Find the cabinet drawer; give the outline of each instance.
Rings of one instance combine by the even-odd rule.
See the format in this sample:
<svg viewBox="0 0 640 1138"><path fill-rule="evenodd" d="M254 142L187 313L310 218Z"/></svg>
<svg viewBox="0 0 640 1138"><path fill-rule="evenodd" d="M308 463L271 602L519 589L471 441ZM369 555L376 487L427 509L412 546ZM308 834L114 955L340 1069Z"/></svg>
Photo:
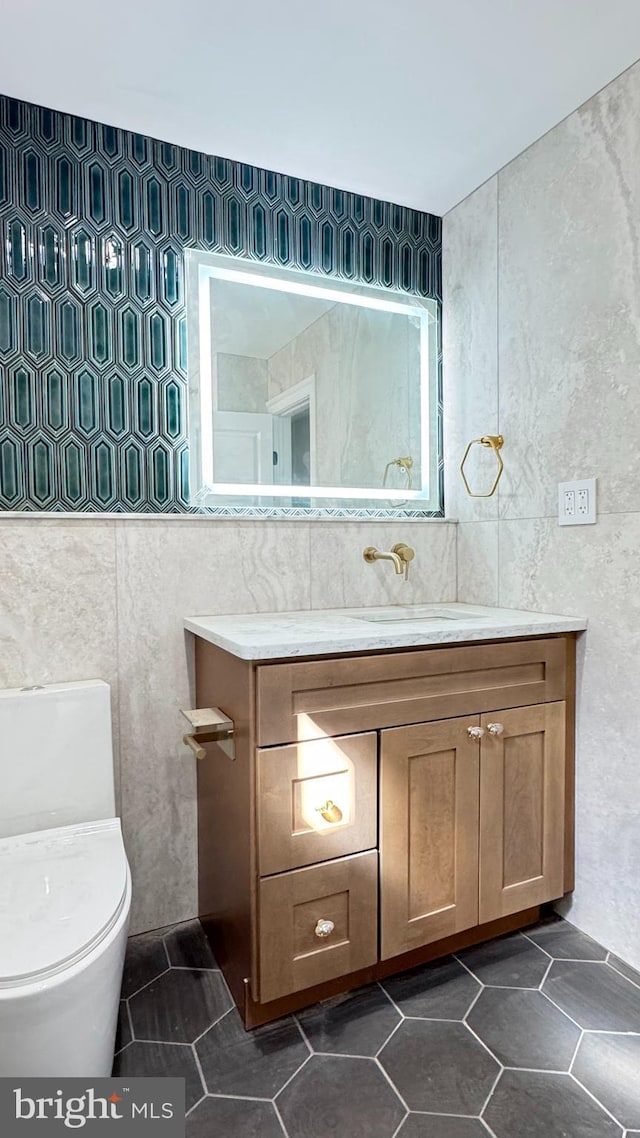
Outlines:
<svg viewBox="0 0 640 1138"><path fill-rule="evenodd" d="M305 742L257 751L259 873L264 876L373 848L377 845L377 735L366 734Z"/></svg>
<svg viewBox="0 0 640 1138"><path fill-rule="evenodd" d="M263 1003L374 964L377 959L377 852L371 851L260 880L259 886L259 1002ZM318 922L330 922L333 927L327 936L319 935Z"/></svg>
<svg viewBox="0 0 640 1138"><path fill-rule="evenodd" d="M347 734L565 699L566 645L565 638L543 638L505 643L494 643L284 664L264 665L257 667L258 745L269 746L300 740Z"/></svg>

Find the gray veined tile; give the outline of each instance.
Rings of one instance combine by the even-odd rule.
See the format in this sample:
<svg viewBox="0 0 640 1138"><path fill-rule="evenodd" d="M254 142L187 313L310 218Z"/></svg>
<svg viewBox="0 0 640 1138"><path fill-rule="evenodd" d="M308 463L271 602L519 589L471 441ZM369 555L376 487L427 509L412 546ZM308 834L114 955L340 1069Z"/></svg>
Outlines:
<svg viewBox="0 0 640 1138"><path fill-rule="evenodd" d="M210 945L199 920L193 920L176 925L169 932L165 933L164 941L169 960L172 966L200 969L216 969L217 965Z"/></svg>
<svg viewBox="0 0 640 1138"><path fill-rule="evenodd" d="M571 1072L603 1106L612 1113L623 1127L640 1129L640 1035L604 1034L584 1034Z"/></svg>
<svg viewBox="0 0 640 1138"><path fill-rule="evenodd" d="M206 1096L186 1119L186 1138L283 1138L283 1133L272 1103L261 1102Z"/></svg>
<svg viewBox="0 0 640 1138"><path fill-rule="evenodd" d="M169 968L169 962L163 940L164 929L128 938L122 985L122 993L123 999L131 996L140 989Z"/></svg>
<svg viewBox="0 0 640 1138"><path fill-rule="evenodd" d="M480 985L459 962L452 957L446 957L441 960L414 969L383 981L383 986L405 1016L437 1019L463 1019L480 989Z"/></svg>
<svg viewBox="0 0 640 1138"><path fill-rule="evenodd" d="M234 1009L209 1030L195 1045L208 1093L263 1098L273 1098L309 1056L309 1051L295 1022L290 1018L277 1021L249 1032L245 1031L239 1013Z"/></svg>
<svg viewBox="0 0 640 1138"><path fill-rule="evenodd" d="M370 1138L392 1138L406 1111L376 1063L372 1059L325 1056L313 1056L278 1098L278 1104L289 1138Z"/></svg>
<svg viewBox="0 0 640 1138"><path fill-rule="evenodd" d="M526 935L555 959L570 959L592 961L605 961L607 956L607 950L568 922L561 918L555 918L527 932Z"/></svg>
<svg viewBox="0 0 640 1138"><path fill-rule="evenodd" d="M476 1118L410 1113L398 1132L398 1138L487 1138L487 1131L480 1119Z"/></svg>
<svg viewBox="0 0 640 1138"><path fill-rule="evenodd" d="M381 988L375 985L316 1005L298 1014L298 1019L314 1051L361 1056L374 1056L400 1021L401 1017Z"/></svg>
<svg viewBox="0 0 640 1138"><path fill-rule="evenodd" d="M543 952L519 933L514 933L459 952L457 956L484 985L507 987L537 988L542 981L549 965L549 959Z"/></svg>
<svg viewBox="0 0 640 1138"><path fill-rule="evenodd" d="M483 1115L497 1138L621 1138L622 1130L568 1074L516 1071L504 1071Z"/></svg>
<svg viewBox="0 0 640 1138"><path fill-rule="evenodd" d="M379 1060L410 1110L440 1113L479 1114L500 1069L497 1062L463 1024L423 1020L406 1020L393 1035L380 1054Z"/></svg>
<svg viewBox="0 0 640 1138"><path fill-rule="evenodd" d="M156 1042L141 1042L133 1041L114 1058L113 1076L148 1077L180 1077L185 1079L185 1101L187 1111L199 1100L204 1092L192 1048L184 1044L168 1044Z"/></svg>
<svg viewBox="0 0 640 1138"><path fill-rule="evenodd" d="M465 1021L504 1066L561 1071L568 1070L580 1036L580 1030L540 992L505 988L485 988Z"/></svg>
<svg viewBox="0 0 640 1138"><path fill-rule="evenodd" d="M598 1031L640 1032L640 990L604 963L561 961L554 961L542 989L554 1002L583 1028Z"/></svg>
<svg viewBox="0 0 640 1138"><path fill-rule="evenodd" d="M203 970L171 969L158 978L131 998L129 1003L134 1035L136 1039L191 1043L230 1009L232 1001L221 973Z"/></svg>

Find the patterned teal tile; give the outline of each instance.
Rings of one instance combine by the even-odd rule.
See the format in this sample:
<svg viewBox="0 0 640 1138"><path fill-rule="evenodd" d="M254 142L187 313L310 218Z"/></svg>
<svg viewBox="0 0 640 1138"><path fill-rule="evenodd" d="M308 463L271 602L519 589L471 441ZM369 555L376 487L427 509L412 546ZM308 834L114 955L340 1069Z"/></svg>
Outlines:
<svg viewBox="0 0 640 1138"><path fill-rule="evenodd" d="M186 415L187 354L183 272L184 250L194 246L439 298L441 219L220 157L214 157L0 96L0 509L188 510L189 470Z"/></svg>

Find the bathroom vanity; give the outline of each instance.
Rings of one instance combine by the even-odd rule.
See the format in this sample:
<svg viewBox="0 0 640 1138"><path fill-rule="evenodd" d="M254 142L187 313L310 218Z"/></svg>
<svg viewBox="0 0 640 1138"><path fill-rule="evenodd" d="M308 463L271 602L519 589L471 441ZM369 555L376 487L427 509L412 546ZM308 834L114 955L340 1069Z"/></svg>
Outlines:
<svg viewBox="0 0 640 1138"><path fill-rule="evenodd" d="M536 920L541 906L573 888L574 710L576 636L586 625L579 619L451 604L420 607L185 619L185 627L196 636L197 707L218 708L233 724L233 747L205 740L198 768L199 907L202 921L247 1027Z"/></svg>

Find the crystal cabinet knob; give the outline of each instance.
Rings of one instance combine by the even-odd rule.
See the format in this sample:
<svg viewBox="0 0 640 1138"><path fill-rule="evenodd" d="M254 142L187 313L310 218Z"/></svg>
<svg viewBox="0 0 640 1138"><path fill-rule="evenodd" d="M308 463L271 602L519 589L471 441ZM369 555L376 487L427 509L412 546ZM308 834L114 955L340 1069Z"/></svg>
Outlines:
<svg viewBox="0 0 640 1138"><path fill-rule="evenodd" d="M468 735L471 740L479 742L485 734L484 728L475 726L472 726L467 728Z"/></svg>
<svg viewBox="0 0 640 1138"><path fill-rule="evenodd" d="M319 919L315 928L315 935L321 938L328 937L333 931L335 927L333 921Z"/></svg>
<svg viewBox="0 0 640 1138"><path fill-rule="evenodd" d="M489 723L487 726L490 734L494 736L500 736L504 731L504 726L500 723Z"/></svg>

